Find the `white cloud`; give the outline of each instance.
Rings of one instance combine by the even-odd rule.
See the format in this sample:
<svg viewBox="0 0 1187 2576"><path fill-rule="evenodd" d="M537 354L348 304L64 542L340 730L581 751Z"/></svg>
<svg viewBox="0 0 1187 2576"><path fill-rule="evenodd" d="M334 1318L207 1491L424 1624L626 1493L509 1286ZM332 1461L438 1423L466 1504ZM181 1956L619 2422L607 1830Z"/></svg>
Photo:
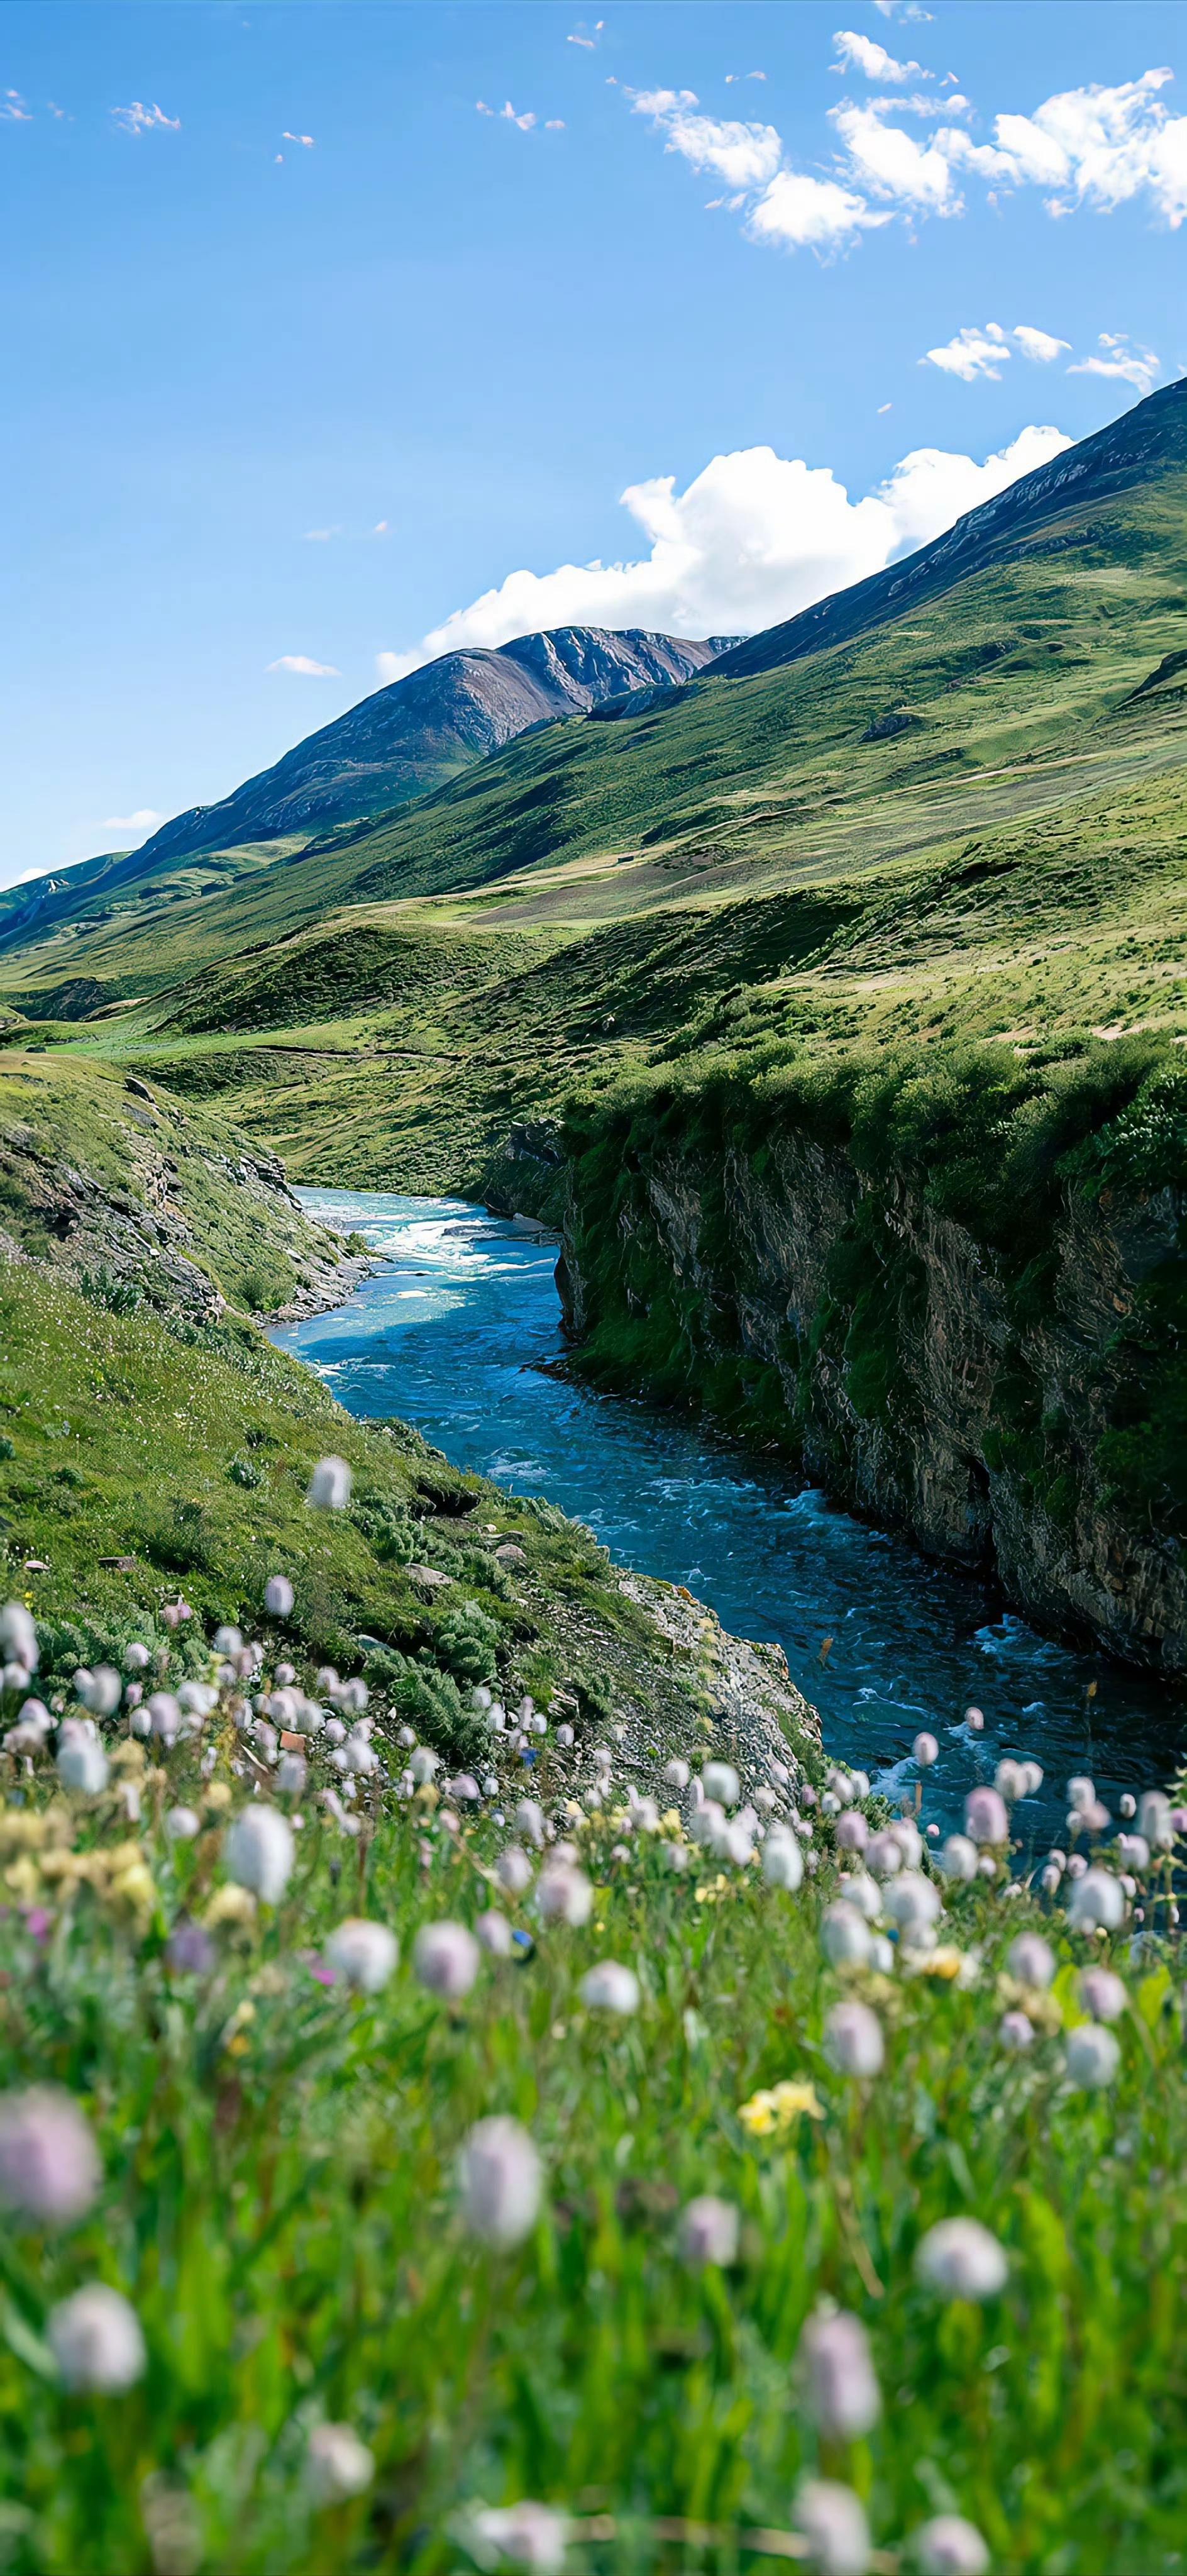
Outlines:
<svg viewBox="0 0 1187 2576"><path fill-rule="evenodd" d="M1038 363L1051 363L1062 353L1070 349L1071 344L1036 327L1023 325L1014 327L1012 336L1027 358Z"/></svg>
<svg viewBox="0 0 1187 2576"><path fill-rule="evenodd" d="M567 43L591 51L596 50L598 39L603 31L605 22L599 19L595 24L592 36L587 30L583 21L578 30L568 35L566 39Z"/></svg>
<svg viewBox="0 0 1187 2576"><path fill-rule="evenodd" d="M981 330L974 326L963 327L949 343L930 349L919 364L930 364L967 382L973 382L979 375L1000 381L1000 365L1011 357L1005 333L998 324L990 323Z"/></svg>
<svg viewBox="0 0 1187 2576"><path fill-rule="evenodd" d="M119 847L132 847L147 838L167 820L164 814L153 809L142 808L126 816L110 816L99 827L103 832L116 834Z"/></svg>
<svg viewBox="0 0 1187 2576"><path fill-rule="evenodd" d="M304 655L283 655L267 666L268 672L284 672L301 676L315 677L326 676L342 676L335 666L325 665Z"/></svg>
<svg viewBox="0 0 1187 2576"><path fill-rule="evenodd" d="M929 77L915 61L900 63L880 44L862 35L848 31L839 31L833 36L834 47L840 59L832 68L838 72L847 67L859 70L867 79L893 83L905 82L909 77Z"/></svg>
<svg viewBox="0 0 1187 2576"><path fill-rule="evenodd" d="M32 120L32 114L21 94L16 90L11 88L5 91L3 99L0 103L0 120L19 122ZM60 114L60 111L51 109L53 114Z"/></svg>
<svg viewBox="0 0 1187 2576"><path fill-rule="evenodd" d="M761 70L755 70L743 75L731 72L725 75L725 84L730 85L736 83L744 79L752 81L763 82L767 81L767 74Z"/></svg>
<svg viewBox="0 0 1187 2576"><path fill-rule="evenodd" d="M1187 117L1172 117L1159 94L1174 76L1168 67L1151 69L1133 82L1110 87L1095 85L1054 95L1029 116L1005 114L995 120L998 176L1019 185L1031 183L1053 190L1049 211L1065 214L1084 204L1108 213L1144 194L1171 229L1187 219Z"/></svg>
<svg viewBox="0 0 1187 2576"><path fill-rule="evenodd" d="M1106 353L1104 357L1093 356L1074 364L1066 371L1070 374L1084 374L1123 381L1134 387L1142 397L1150 393L1159 371L1161 361L1148 349L1137 351L1130 348L1127 335L1101 333L1098 344Z"/></svg>
<svg viewBox="0 0 1187 2576"><path fill-rule="evenodd" d="M552 132L566 131L565 121L557 119L546 120L544 131Z"/></svg>
<svg viewBox="0 0 1187 2576"><path fill-rule="evenodd" d="M752 239L824 251L849 244L860 230L882 226L891 220L890 214L875 212L862 197L831 180L822 180L784 168L777 173L750 212L746 227Z"/></svg>
<svg viewBox="0 0 1187 2576"><path fill-rule="evenodd" d="M342 534L341 526L331 526L323 528L317 528L305 531L303 541L308 542L324 543L332 540Z"/></svg>
<svg viewBox="0 0 1187 2576"><path fill-rule="evenodd" d="M700 103L690 90L628 91L634 113L649 115L669 150L724 179L752 240L828 250L851 246L862 230L900 214L910 223L923 214L957 218L966 212L959 174L969 172L993 186L1041 186L1049 214L1062 217L1083 206L1106 212L1143 197L1171 229L1187 220L1187 116L1173 117L1159 94L1173 75L1158 68L1125 85L1089 87L1052 96L1030 115L1002 114L995 119L993 142L976 142L960 125L941 124L926 143L892 120L905 114L925 117L966 115L971 104L964 95L843 100L829 113L840 143L832 176L817 177L794 170L774 126L718 120L697 112ZM919 71L919 65L899 63L871 40L841 30L835 41L847 59L873 76L894 80Z"/></svg>
<svg viewBox="0 0 1187 2576"><path fill-rule="evenodd" d="M128 107L112 109L111 113L114 121L120 129L132 134L139 134L156 129L179 131L181 124L180 118L170 118L156 103L150 107L139 101L133 101Z"/></svg>
<svg viewBox="0 0 1187 2576"><path fill-rule="evenodd" d="M873 4L880 14L889 19L897 15L905 21L921 23L932 23L931 13L921 6L918 0L873 0Z"/></svg>
<svg viewBox="0 0 1187 2576"><path fill-rule="evenodd" d="M315 138L309 135L295 133L285 129L282 138L298 144L308 149L315 148Z"/></svg>
<svg viewBox="0 0 1187 2576"><path fill-rule="evenodd" d="M411 651L378 656L378 676L389 683L428 660L458 648L493 648L516 636L572 623L643 628L692 636L758 630L873 572L947 528L957 517L1071 444L1060 430L1032 426L980 465L968 456L928 448L910 452L877 490L854 503L830 469L779 457L767 446L715 457L682 494L670 474L635 484L621 498L647 543L647 552L620 563L565 564L544 575L523 569L448 618Z"/></svg>

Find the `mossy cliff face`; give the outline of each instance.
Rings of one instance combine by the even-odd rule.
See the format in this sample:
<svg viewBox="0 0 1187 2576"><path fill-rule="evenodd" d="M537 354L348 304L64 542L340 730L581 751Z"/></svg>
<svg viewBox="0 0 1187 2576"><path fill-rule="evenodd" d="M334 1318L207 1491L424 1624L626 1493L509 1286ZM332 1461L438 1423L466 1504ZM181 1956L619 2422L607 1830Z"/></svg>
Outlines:
<svg viewBox="0 0 1187 2576"><path fill-rule="evenodd" d="M739 1435L789 1453L836 1498L939 1555L996 1576L1009 1600L1049 1629L1097 1637L1126 1658L1176 1673L1187 1669L1187 1296L1181 1130L1187 1086L1169 1058L1105 1056L1039 1074L1012 1066L978 1090L974 1068L949 1064L927 1104L906 1100L910 1077L862 1070L829 1087L714 1079L685 1094L660 1093L570 1119L561 1290L580 1365L598 1380L698 1404Z"/></svg>

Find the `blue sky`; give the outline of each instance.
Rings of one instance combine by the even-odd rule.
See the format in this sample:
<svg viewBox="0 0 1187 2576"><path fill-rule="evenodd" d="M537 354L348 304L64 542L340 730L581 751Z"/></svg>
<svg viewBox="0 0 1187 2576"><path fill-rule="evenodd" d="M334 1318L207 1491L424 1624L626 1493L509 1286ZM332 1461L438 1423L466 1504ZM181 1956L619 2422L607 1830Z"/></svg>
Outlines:
<svg viewBox="0 0 1187 2576"><path fill-rule="evenodd" d="M4 795L0 882L143 837L149 818L212 799L423 654L579 617L711 632L761 626L920 541L992 487L1187 368L1181 281L1187 209L1187 20L1181 7L965 0L963 5L628 5L583 18L568 7L219 0L197 6L8 3L0 17L0 185L7 256L3 281Z"/></svg>

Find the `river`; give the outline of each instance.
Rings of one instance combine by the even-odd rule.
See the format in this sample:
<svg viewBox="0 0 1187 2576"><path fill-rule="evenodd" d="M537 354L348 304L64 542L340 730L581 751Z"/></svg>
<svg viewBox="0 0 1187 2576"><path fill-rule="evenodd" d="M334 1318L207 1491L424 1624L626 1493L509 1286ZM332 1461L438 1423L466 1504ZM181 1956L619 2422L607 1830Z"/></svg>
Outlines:
<svg viewBox="0 0 1187 2576"><path fill-rule="evenodd" d="M924 1559L903 1543L860 1524L783 1468L713 1441L699 1425L629 1401L592 1393L565 1375L553 1240L467 1203L364 1192L301 1190L307 1212L340 1230L358 1229L385 1263L342 1307L274 1330L273 1339L312 1366L356 1417L399 1415L453 1460L519 1493L546 1496L594 1529L617 1561L689 1586L739 1635L779 1640L796 1683L820 1710L826 1745L894 1796L916 1781L909 1748L921 1727L936 1735L941 1757L925 1783L924 1814L945 1827L958 1820L964 1795L1006 1753L1023 1753L1044 1765L1044 1790L1016 1811L1016 1832L1037 1848L1062 1835L1067 1776L1087 1770L1115 1813L1118 1791L1163 1781L1187 1738L1184 1700L1152 1679L1040 1638L976 1582ZM979 1735L963 1722L970 1702L985 1713Z"/></svg>

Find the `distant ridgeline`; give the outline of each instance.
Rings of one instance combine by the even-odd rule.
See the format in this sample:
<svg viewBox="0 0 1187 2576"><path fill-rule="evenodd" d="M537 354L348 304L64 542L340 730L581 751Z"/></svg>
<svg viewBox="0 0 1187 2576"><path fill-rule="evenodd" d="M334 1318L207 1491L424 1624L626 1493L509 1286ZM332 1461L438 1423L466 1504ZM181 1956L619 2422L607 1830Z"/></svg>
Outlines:
<svg viewBox="0 0 1187 2576"><path fill-rule="evenodd" d="M1184 784L1187 759L1187 385L1173 385L1020 481L907 560L743 644L570 630L432 664L369 700L218 807L167 826L143 851L13 892L0 916L0 988L27 1046L112 1054L170 1093L208 1101L280 1156L291 1178L475 1194L563 1219L573 1333L606 1379L706 1402L740 1434L780 1443L839 1494L939 1551L992 1570L1030 1613L1168 1670L1187 1667L1187 1349Z"/></svg>

